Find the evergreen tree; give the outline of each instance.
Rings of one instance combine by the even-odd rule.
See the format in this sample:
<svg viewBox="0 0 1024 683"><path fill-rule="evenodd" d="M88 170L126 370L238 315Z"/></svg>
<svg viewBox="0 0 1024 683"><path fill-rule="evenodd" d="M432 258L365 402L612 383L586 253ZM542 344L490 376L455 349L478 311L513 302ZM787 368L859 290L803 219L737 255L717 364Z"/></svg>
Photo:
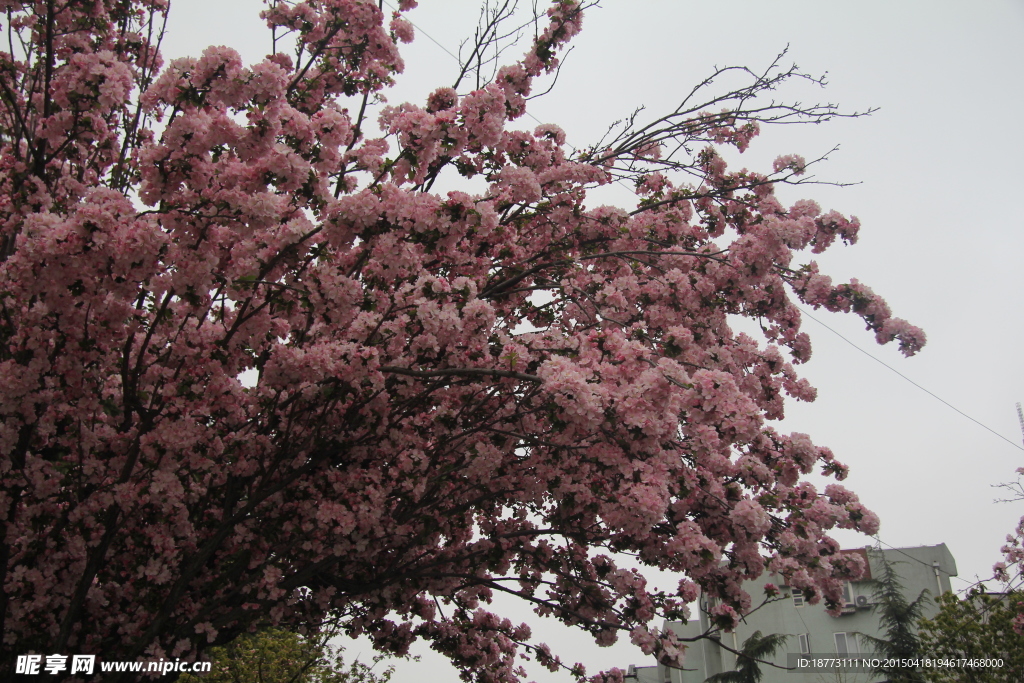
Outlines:
<svg viewBox="0 0 1024 683"><path fill-rule="evenodd" d="M880 638L864 634L860 635L866 643L873 647L878 658L884 661L912 659L920 656L922 651L921 642L916 625L923 615L923 610L930 600L928 590L924 590L912 601L908 601L899 576L893 565L880 552L874 556L880 559L881 578L874 580L874 611L879 617L879 622L885 634ZM886 683L918 683L924 680L916 667L887 666L883 665L874 669L875 675L883 676Z"/></svg>

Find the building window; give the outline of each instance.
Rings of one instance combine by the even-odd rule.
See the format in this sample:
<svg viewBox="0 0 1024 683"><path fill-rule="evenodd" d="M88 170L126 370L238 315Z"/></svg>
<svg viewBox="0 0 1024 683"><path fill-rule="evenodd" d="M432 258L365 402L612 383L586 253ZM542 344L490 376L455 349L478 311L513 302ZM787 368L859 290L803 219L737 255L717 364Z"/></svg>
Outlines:
<svg viewBox="0 0 1024 683"><path fill-rule="evenodd" d="M850 582L845 582L843 586L843 591L842 596L843 602L846 607L854 607L854 602L852 592L852 588Z"/></svg>
<svg viewBox="0 0 1024 683"><path fill-rule="evenodd" d="M793 588L792 591L792 595L793 605L796 607L802 607L805 601L803 591L799 589Z"/></svg>
<svg viewBox="0 0 1024 683"><path fill-rule="evenodd" d="M801 654L808 654L811 652L809 642L809 634L798 634L799 650Z"/></svg>
<svg viewBox="0 0 1024 683"><path fill-rule="evenodd" d="M836 653L840 655L854 655L859 654L859 650L855 634L843 632L836 632L834 635Z"/></svg>

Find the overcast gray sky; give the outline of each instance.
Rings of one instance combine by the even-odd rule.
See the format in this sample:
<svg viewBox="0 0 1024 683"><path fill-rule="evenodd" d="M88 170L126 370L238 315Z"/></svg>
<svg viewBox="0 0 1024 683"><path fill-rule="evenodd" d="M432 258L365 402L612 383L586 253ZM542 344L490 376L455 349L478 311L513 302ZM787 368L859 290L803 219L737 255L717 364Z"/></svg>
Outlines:
<svg viewBox="0 0 1024 683"><path fill-rule="evenodd" d="M797 98L835 102L852 111L879 107L874 116L811 127L765 128L740 161L754 170L767 170L776 155L796 152L810 159L840 146L818 173L824 179L861 183L847 188L805 186L779 191L785 199L810 198L829 208L861 218L861 241L816 258L836 281L856 277L885 297L896 314L925 329L930 341L922 353L908 361L890 347L879 348L854 317L817 312L812 315L858 346L1008 439L1001 439L890 371L814 321L805 322L814 343L814 358L800 370L820 391L812 405L792 405L779 430L806 432L852 467L847 484L882 518L881 539L894 547L947 543L957 562L962 586L990 575L1001 544L1024 512L1024 503L996 504L994 484L1011 480L1024 461L1014 403L1024 399L1022 364L1024 219L1016 202L1023 198L1024 108L1024 3L1020 0L938 0L776 1L606 0L588 14L553 93L531 102L531 115L563 127L573 145L584 146L598 139L608 124L644 104L652 114L668 110L715 65L765 66L789 44L789 58L811 74L828 73L829 87L821 92L793 91ZM253 62L269 51L269 37L256 15L263 4L255 0L174 0L164 56L198 55L207 44L227 44ZM476 1L425 1L407 16L422 30L405 50L407 69L390 101L422 102L429 91L452 82L456 63L424 33L454 52L476 22ZM647 662L628 642L603 650L562 629L535 629L570 661L583 661L590 670ZM443 660L428 653L419 664L401 664L395 683L458 680ZM596 202L629 206L632 196L620 187ZM871 544L871 539L852 534L838 536L847 548ZM569 681L542 671L537 680Z"/></svg>

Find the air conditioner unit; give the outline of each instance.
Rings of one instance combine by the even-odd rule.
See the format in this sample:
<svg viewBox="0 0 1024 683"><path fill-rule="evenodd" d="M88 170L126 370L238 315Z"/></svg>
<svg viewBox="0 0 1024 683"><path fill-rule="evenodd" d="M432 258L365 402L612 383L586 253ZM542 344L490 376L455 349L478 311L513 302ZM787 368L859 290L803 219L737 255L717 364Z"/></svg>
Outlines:
<svg viewBox="0 0 1024 683"><path fill-rule="evenodd" d="M868 608L871 604L869 597L864 595L858 595L855 599L855 604L857 608Z"/></svg>

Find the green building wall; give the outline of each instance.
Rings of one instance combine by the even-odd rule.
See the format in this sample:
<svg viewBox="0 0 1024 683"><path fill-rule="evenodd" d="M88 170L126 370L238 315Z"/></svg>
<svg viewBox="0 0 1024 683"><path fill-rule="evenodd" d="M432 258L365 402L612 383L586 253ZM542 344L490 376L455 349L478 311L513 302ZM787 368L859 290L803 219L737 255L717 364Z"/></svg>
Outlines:
<svg viewBox="0 0 1024 683"><path fill-rule="evenodd" d="M867 558L871 575L850 584L850 603L839 616L827 615L823 604L811 605L794 598L792 590L777 576L766 574L744 586L755 600L764 595L763 585L770 582L782 587L784 599L769 603L747 616L734 633L722 633L719 640L703 639L692 643L687 649L683 671L662 666L632 666L626 683L703 683L710 675L735 669L736 656L718 643L737 650L755 630L764 634L781 633L791 636L773 659L780 668L762 664L762 683L873 683L880 680L866 673L798 672L785 669L789 653L801 653L801 635L805 636L810 653L832 656L841 655L844 641L851 655L854 648L862 654L871 654L871 650L857 634L883 636L878 619L873 609L873 588L870 579L881 575L881 556L895 568L908 600L913 600L925 589L931 599L925 609L925 616L932 616L937 611L933 601L938 594L951 590L950 578L957 573L955 561L945 544L878 551L866 548L843 552L857 552ZM666 622L665 627L685 638L696 637L708 629L707 601L702 595L689 622Z"/></svg>

